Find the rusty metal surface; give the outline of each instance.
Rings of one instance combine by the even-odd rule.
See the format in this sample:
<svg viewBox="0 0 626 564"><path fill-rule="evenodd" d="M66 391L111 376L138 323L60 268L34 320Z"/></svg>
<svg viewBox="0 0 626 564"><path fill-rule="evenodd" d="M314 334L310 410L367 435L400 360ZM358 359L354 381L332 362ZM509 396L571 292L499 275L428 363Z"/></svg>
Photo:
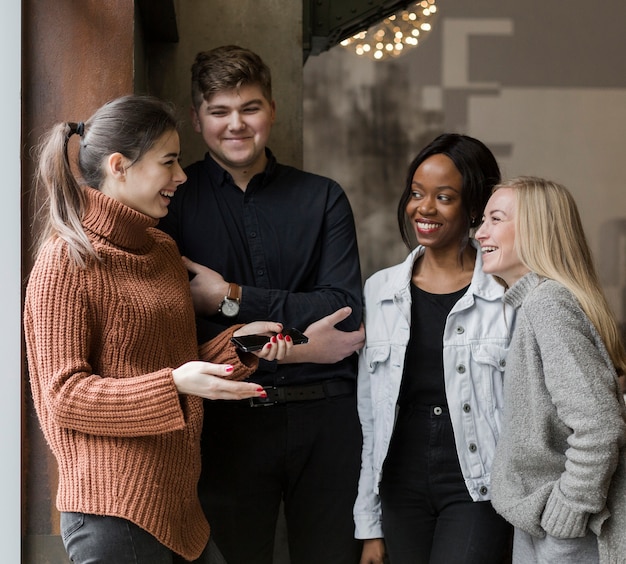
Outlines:
<svg viewBox="0 0 626 564"><path fill-rule="evenodd" d="M108 100L133 91L134 73L135 10L133 0L54 0L24 0L22 16L22 156L23 237L22 268L25 279L32 264L31 244L32 236L30 227L34 204L31 200L30 188L34 165L30 152L43 133L56 122L86 120L97 107ZM57 478L56 464L41 434L29 397L30 391L25 366L23 370L22 465L22 532L26 539L58 533L58 513L54 506Z"/></svg>

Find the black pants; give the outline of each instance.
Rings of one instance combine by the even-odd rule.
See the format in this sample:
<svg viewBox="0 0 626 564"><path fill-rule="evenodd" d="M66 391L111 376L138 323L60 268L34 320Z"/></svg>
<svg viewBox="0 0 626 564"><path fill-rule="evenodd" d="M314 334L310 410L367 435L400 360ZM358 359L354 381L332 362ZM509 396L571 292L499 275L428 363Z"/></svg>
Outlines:
<svg viewBox="0 0 626 564"><path fill-rule="evenodd" d="M385 541L391 564L502 564L510 544L511 527L495 512L490 502L473 502L464 483L457 455L451 421L446 407L435 409L433 405L401 409L383 471L383 479L380 487Z"/></svg>
<svg viewBox="0 0 626 564"><path fill-rule="evenodd" d="M278 511L283 498L291 564L358 564L361 548L360 543L354 540L353 506L356 495L360 468L361 434L354 395L350 396L253 408L239 404L213 403L205 407L205 435L203 439L203 473L200 483L200 497L212 530L212 537L229 564L271 564Z"/></svg>

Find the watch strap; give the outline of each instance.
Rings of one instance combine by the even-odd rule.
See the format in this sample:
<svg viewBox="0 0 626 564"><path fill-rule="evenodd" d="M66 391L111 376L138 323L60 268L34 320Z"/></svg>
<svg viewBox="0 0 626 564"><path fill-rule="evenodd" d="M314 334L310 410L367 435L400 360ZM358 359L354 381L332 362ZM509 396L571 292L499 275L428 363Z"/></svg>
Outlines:
<svg viewBox="0 0 626 564"><path fill-rule="evenodd" d="M233 283L229 283L226 299L233 300L240 302L241 298L242 290L240 285Z"/></svg>

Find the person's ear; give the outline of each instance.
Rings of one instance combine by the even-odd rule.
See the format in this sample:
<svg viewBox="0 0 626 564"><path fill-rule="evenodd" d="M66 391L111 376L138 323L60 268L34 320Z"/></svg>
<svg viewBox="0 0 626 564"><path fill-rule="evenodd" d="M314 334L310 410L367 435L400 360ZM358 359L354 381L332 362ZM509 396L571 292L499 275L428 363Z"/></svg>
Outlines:
<svg viewBox="0 0 626 564"><path fill-rule="evenodd" d="M191 121L193 128L196 133L201 133L201 128L200 119L197 111L193 104L190 108L190 115Z"/></svg>
<svg viewBox="0 0 626 564"><path fill-rule="evenodd" d="M117 152L118 153L113 153L107 158L106 162L107 172L115 179L120 181L124 181L125 179L127 160L121 153Z"/></svg>
<svg viewBox="0 0 626 564"><path fill-rule="evenodd" d="M276 105L274 100L272 100L270 104L271 108L271 123L273 124L275 120L276 114Z"/></svg>
<svg viewBox="0 0 626 564"><path fill-rule="evenodd" d="M470 210L470 227L473 228L477 227L480 222L480 218L478 216L475 209L471 209L473 210Z"/></svg>

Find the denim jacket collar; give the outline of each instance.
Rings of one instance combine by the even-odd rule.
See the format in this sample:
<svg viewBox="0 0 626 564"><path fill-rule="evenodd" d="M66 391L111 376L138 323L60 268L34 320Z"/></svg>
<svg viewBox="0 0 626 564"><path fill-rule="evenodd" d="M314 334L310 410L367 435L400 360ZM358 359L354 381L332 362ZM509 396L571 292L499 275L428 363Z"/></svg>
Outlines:
<svg viewBox="0 0 626 564"><path fill-rule="evenodd" d="M482 269L482 256L479 244L475 239L470 239L470 243L477 250L475 267L470 286L465 294L455 305L452 311L459 311L471 307L476 297L489 301L502 300L503 288L491 275L485 274ZM381 289L379 302L387 300L401 300L410 303L410 287L414 263L425 251L425 247L420 245L411 252L404 262L400 264L386 288Z"/></svg>

